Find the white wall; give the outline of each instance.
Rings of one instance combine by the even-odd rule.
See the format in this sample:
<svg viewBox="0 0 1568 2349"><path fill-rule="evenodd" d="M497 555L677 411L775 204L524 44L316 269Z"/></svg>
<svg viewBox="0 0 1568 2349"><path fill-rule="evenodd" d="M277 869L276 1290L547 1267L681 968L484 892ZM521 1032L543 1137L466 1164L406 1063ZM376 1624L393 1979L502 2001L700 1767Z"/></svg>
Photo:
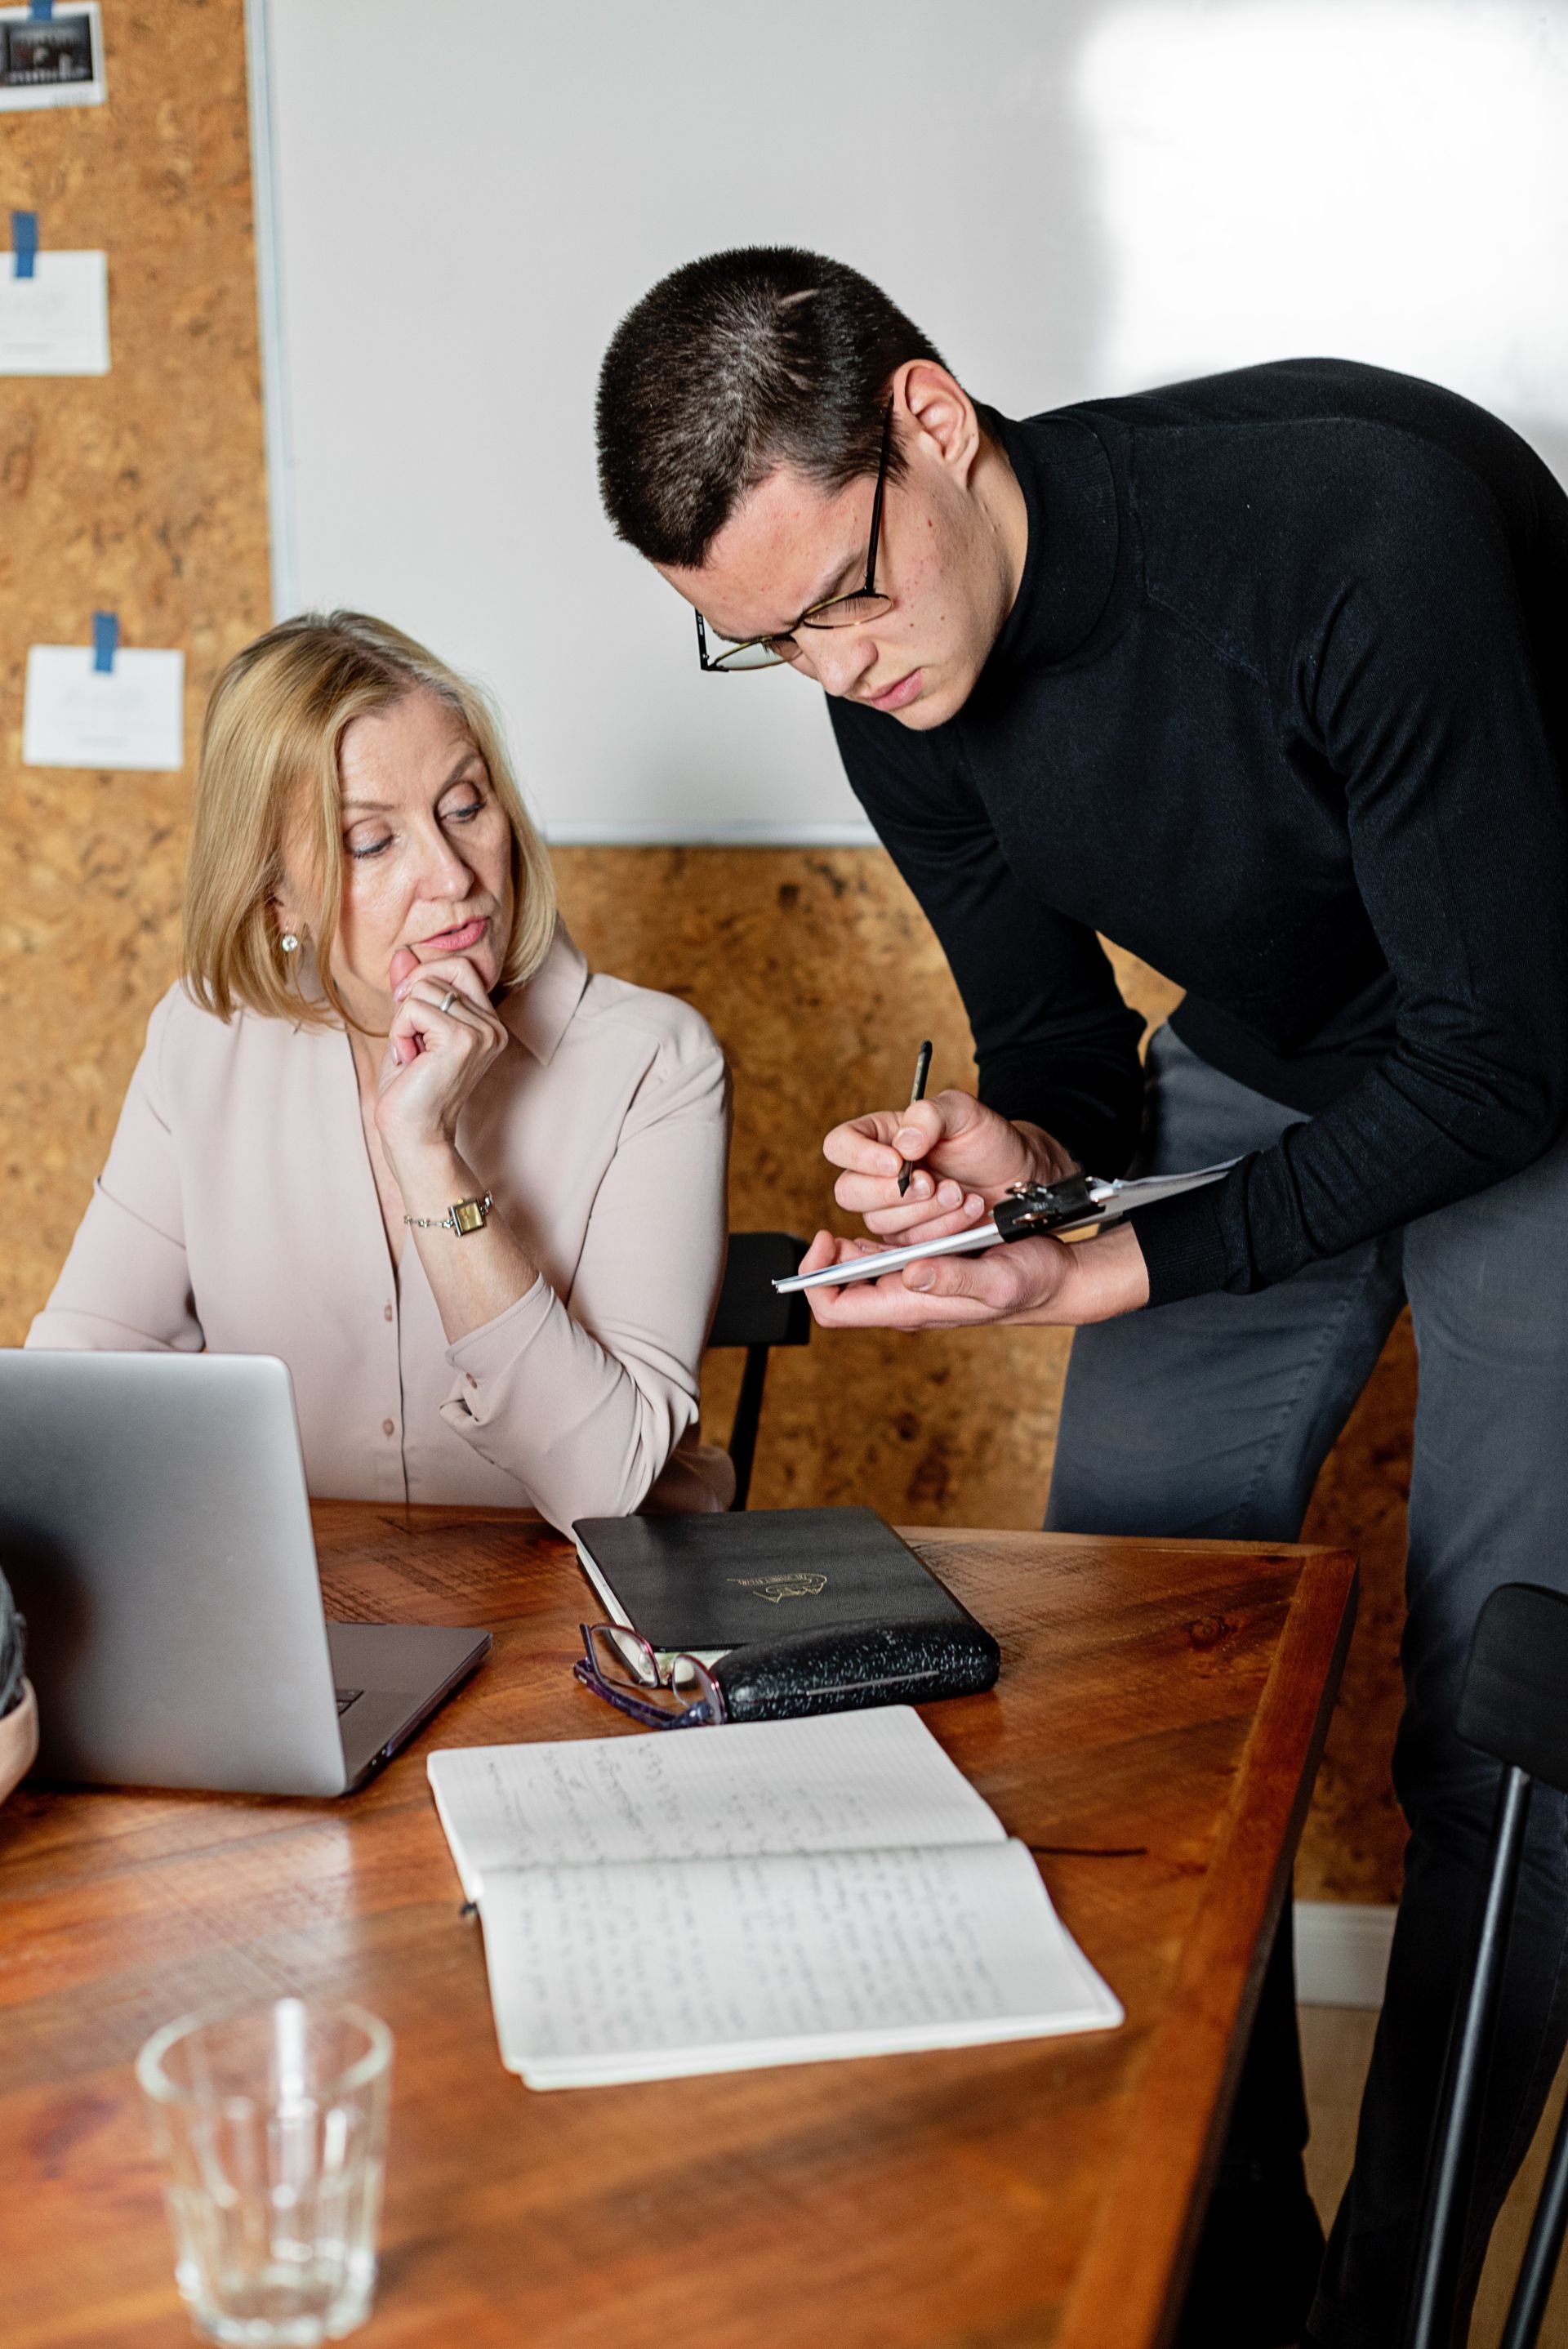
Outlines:
<svg viewBox="0 0 1568 2349"><path fill-rule="evenodd" d="M1435 376L1503 413L1568 475L1568 0L799 0L784 10L693 5L693 0L253 0L278 609L344 602L383 613L493 685L536 806L556 840L846 839L865 836L836 764L820 697L791 675L701 677L687 611L608 531L597 506L591 416L598 361L618 317L663 272L700 253L755 240L814 244L876 275L923 325L973 390L1015 413L1275 355L1328 350Z"/></svg>

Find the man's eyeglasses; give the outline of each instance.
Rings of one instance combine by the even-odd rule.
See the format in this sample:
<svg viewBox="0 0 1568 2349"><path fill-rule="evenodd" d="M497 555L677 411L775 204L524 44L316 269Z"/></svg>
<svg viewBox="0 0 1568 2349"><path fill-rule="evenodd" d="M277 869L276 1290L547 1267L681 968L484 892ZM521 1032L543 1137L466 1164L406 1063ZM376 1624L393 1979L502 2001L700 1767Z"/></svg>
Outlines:
<svg viewBox="0 0 1568 2349"><path fill-rule="evenodd" d="M626 1627L603 1623L580 1626L584 1653L573 1666L574 1677L594 1693L646 1726L666 1728L723 1723L727 1716L722 1692L705 1662L692 1654L676 1654L664 1669L649 1642Z"/></svg>
<svg viewBox="0 0 1568 2349"><path fill-rule="evenodd" d="M890 398L885 414L873 501L864 587L823 600L809 607L789 631L731 644L715 636L723 649L710 658L703 615L695 614L701 668L705 671L735 672L792 663L803 650L795 635L799 628L837 628L856 626L881 616L891 607L892 597L875 591L875 572L892 433L893 404Z"/></svg>

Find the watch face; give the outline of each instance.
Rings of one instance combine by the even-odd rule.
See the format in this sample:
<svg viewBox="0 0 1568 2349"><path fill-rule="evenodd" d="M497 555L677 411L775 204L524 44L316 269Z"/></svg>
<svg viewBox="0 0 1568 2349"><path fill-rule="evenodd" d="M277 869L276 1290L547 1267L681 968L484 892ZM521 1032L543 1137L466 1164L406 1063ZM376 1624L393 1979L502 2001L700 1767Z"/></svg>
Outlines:
<svg viewBox="0 0 1568 2349"><path fill-rule="evenodd" d="M470 1198L455 1204L452 1210L453 1223L459 1237L481 1229L486 1220L486 1207L481 1200Z"/></svg>

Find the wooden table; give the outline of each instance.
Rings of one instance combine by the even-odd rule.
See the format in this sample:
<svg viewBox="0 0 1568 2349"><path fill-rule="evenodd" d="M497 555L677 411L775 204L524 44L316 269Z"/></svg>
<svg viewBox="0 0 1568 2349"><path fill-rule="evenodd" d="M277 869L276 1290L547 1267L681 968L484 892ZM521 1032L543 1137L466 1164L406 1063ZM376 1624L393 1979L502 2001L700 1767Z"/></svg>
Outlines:
<svg viewBox="0 0 1568 2349"><path fill-rule="evenodd" d="M1005 1671L994 1694L925 1709L928 1723L1013 1832L1031 1843L1065 1921L1126 2004L1124 2029L1079 2038L544 2095L529 2093L499 2064L476 1925L467 1922L423 1771L430 1745L615 1733L618 1719L568 1678L586 1594L568 1546L506 1513L324 1505L316 1515L329 1613L492 1626L495 1655L412 1747L361 1795L335 1803L151 1793L25 1791L0 1813L0 2335L8 2349L170 2349L188 2339L130 2061L154 2026L193 2005L291 1992L357 1997L390 2021L397 2044L382 2287L366 2341L380 2349L704 2349L832 2343L834 2349L1142 2348L1161 2341L1202 2208L1268 1939L1277 1917L1353 1615L1354 1561L1339 1551L985 1533L918 1533L915 1547L1002 1640Z"/></svg>

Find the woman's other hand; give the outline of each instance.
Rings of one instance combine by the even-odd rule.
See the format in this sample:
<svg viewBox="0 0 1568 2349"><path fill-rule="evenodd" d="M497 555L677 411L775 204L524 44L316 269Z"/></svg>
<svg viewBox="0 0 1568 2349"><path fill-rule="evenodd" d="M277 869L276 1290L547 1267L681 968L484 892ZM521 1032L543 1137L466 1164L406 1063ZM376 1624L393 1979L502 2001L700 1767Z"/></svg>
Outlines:
<svg viewBox="0 0 1568 2349"><path fill-rule="evenodd" d="M1041 1128L1007 1120L965 1092L946 1091L903 1109L873 1112L833 1128L823 1143L828 1161L843 1169L833 1187L837 1206L860 1216L881 1243L903 1244L943 1237L983 1221L985 1211L1016 1182L1055 1182L1076 1171L1076 1163L1061 1144ZM913 1167L906 1193L901 1195L897 1180L903 1161Z"/></svg>
<svg viewBox="0 0 1568 2349"><path fill-rule="evenodd" d="M470 960L459 955L421 963L410 948L401 947L393 955L388 976L395 1004L380 1076L375 1120L384 1150L400 1182L423 1153L453 1150L459 1112L490 1066L505 1048L509 1035Z"/></svg>

